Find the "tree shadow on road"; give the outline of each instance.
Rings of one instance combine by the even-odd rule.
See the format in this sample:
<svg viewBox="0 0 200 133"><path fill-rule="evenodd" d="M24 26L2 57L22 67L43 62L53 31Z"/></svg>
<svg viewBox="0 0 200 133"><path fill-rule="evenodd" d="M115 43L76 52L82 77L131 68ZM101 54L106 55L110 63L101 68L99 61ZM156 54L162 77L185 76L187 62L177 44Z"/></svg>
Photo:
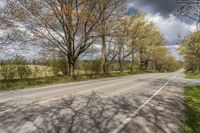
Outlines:
<svg viewBox="0 0 200 133"><path fill-rule="evenodd" d="M110 133L117 127L134 112L140 105L152 95L143 93L139 95L131 94L132 93L111 97L107 97L97 93L93 93L86 96L73 96L57 101L42 105L35 104L27 105L20 109L16 109L16 107L10 107L11 111L0 114L0 133L16 133L20 132L27 133ZM121 132L131 133L135 132L140 133L146 133L150 130L154 132L174 132L173 124L179 123L182 118L181 109L182 111L182 99L173 96L167 97L167 95L159 94L143 109L137 114L133 119ZM172 95L180 95L179 92L174 91ZM175 83L172 87L177 88ZM160 84L164 82L165 81L160 80ZM165 92L170 93L171 89ZM159 84L157 81L156 84Z"/></svg>
<svg viewBox="0 0 200 133"><path fill-rule="evenodd" d="M183 132L181 128L184 117L183 113L184 111L184 97L183 88L186 84L182 82L171 81L165 89L160 93L153 98L150 103L143 108L123 130L122 133L129 133L133 132L140 133L181 133ZM164 80L159 80L161 79L158 80L153 82L152 84L158 85L167 82ZM145 96L148 97L150 96Z"/></svg>

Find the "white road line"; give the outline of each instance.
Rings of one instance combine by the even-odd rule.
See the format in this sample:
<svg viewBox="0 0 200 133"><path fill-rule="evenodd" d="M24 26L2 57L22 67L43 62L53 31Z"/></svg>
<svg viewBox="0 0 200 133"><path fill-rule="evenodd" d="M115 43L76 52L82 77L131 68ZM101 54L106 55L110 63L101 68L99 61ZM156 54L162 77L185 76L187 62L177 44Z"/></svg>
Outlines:
<svg viewBox="0 0 200 133"><path fill-rule="evenodd" d="M168 79L170 80L166 83L156 92L146 101L140 106L139 106L137 110L126 119L115 129L110 133L118 133L130 122L133 118L134 117L138 114L140 110L144 108L152 99L166 87L172 80L176 78L179 73L178 71L178 74L177 74L170 79Z"/></svg>

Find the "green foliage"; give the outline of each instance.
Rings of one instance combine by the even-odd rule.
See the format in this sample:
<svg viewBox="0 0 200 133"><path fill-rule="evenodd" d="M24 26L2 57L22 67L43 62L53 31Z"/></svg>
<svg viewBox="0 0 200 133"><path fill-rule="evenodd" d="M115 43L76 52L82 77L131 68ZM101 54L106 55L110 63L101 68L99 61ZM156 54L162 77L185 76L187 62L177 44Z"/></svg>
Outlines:
<svg viewBox="0 0 200 133"><path fill-rule="evenodd" d="M165 61L166 61L165 68L166 71L169 72L175 71L181 68L182 66L180 62L176 60L174 56L168 55Z"/></svg>
<svg viewBox="0 0 200 133"><path fill-rule="evenodd" d="M199 133L200 129L200 86L195 86L193 87L187 87L185 88L185 92L186 98L185 96L186 110L185 108L186 119L183 125L183 130L187 133Z"/></svg>
<svg viewBox="0 0 200 133"><path fill-rule="evenodd" d="M37 66L34 66L33 73L32 71L33 77L34 78L36 78L38 75L40 70L39 69Z"/></svg>
<svg viewBox="0 0 200 133"><path fill-rule="evenodd" d="M100 74L101 72L101 61L99 60L94 60L96 61L92 61L91 68L92 74Z"/></svg>
<svg viewBox="0 0 200 133"><path fill-rule="evenodd" d="M48 85L53 84L62 83L66 83L70 82L70 79L68 77L60 76L55 76L53 77L48 77L36 78L32 79L32 78L20 80L19 79L15 79L6 81L4 80L0 80L0 91L7 91L11 90L22 89L28 87L32 87Z"/></svg>
<svg viewBox="0 0 200 133"><path fill-rule="evenodd" d="M83 61L79 63L80 70L83 70L85 74L90 74L91 72L91 63Z"/></svg>
<svg viewBox="0 0 200 133"><path fill-rule="evenodd" d="M98 79L110 77L118 77L130 75L133 73L125 72L121 72L123 73L117 72L113 72L115 73L110 73L109 75L99 74L82 74L77 77L77 80L75 80L71 78L68 76L54 76L50 77L34 78L30 78L22 80L17 79L9 80L0 80L0 91L7 91L12 90L21 89L29 87L33 87L42 86L53 84L66 83L72 82L81 81L92 79ZM140 73L139 71L138 73Z"/></svg>
<svg viewBox="0 0 200 133"><path fill-rule="evenodd" d="M114 71L119 71L118 64L117 63L114 63L110 64L109 69L109 71L113 72L112 71L116 72Z"/></svg>
<svg viewBox="0 0 200 133"><path fill-rule="evenodd" d="M20 56L16 56L14 60L14 63L16 66L17 77L18 75L21 80L24 79L28 78L31 74L31 70L27 64L28 64L26 59L24 58L26 57Z"/></svg>
<svg viewBox="0 0 200 133"><path fill-rule="evenodd" d="M101 61L99 60L94 60L92 61L82 61L80 64L82 69L84 70L85 74L101 74Z"/></svg>
<svg viewBox="0 0 200 133"><path fill-rule="evenodd" d="M9 65L5 64L1 64L0 69L0 73L1 75L6 81L14 79L15 75L16 77L17 71L15 70L17 70L16 66L12 64Z"/></svg>
<svg viewBox="0 0 200 133"><path fill-rule="evenodd" d="M65 76L69 74L68 69L68 63L66 59L63 58L59 60L60 68L61 71L64 76L65 74Z"/></svg>
<svg viewBox="0 0 200 133"><path fill-rule="evenodd" d="M49 62L52 69L53 74L57 76L59 76L62 72L62 75L68 75L68 64L67 60L62 58L60 59L55 59L55 58L49 61Z"/></svg>
<svg viewBox="0 0 200 133"><path fill-rule="evenodd" d="M50 65L52 69L53 74L57 76L59 75L60 69L60 64L59 60L55 59L51 59L53 60L50 60Z"/></svg>
<svg viewBox="0 0 200 133"><path fill-rule="evenodd" d="M188 72L184 73L186 74L186 78L200 78L200 72L198 71L194 71L196 72Z"/></svg>
<svg viewBox="0 0 200 133"><path fill-rule="evenodd" d="M189 71L193 71L193 72L197 70L200 71L200 31L194 33L193 34L184 40L182 41L180 49L180 53L183 55L185 63L186 70Z"/></svg>

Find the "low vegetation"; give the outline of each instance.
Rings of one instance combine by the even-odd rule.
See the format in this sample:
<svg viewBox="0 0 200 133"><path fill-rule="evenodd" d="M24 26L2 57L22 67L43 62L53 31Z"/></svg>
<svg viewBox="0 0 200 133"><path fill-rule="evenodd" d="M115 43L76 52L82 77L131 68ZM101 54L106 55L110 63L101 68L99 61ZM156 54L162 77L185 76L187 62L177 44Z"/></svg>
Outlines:
<svg viewBox="0 0 200 133"><path fill-rule="evenodd" d="M200 78L200 72L198 71L194 72L188 72L184 73L186 74L186 78Z"/></svg>
<svg viewBox="0 0 200 133"><path fill-rule="evenodd" d="M54 76L46 77L34 78L30 78L22 80L18 79L2 80L0 80L0 91L7 91L12 90L21 89L29 87L36 87L48 85L64 83L75 82L88 80L97 79L113 77L117 77L126 76L134 74L136 74L136 72L134 73L126 72L120 73L122 72L113 72L108 75L100 74L99 75L83 74L77 76L76 80L73 78L68 77L70 76ZM143 73L139 71L138 71L137 73Z"/></svg>
<svg viewBox="0 0 200 133"><path fill-rule="evenodd" d="M195 86L193 87L186 87L185 90L185 102L186 106L185 111L186 119L183 125L183 128L186 133L199 133L200 129L200 86Z"/></svg>
<svg viewBox="0 0 200 133"><path fill-rule="evenodd" d="M159 72L172 71L177 69L170 69L170 67L166 67L169 69L165 69L158 71L149 66L145 70L141 70L139 65L136 64L132 65L130 61L129 63L128 61L123 64L123 72L121 69L118 63L119 62L114 62L110 65L108 70L107 73L102 72L101 65L101 61L99 60L80 60L76 67L75 76L72 77L68 75L67 62L67 61L61 58L56 59L56 58L51 59L43 61L35 61L37 60L32 61L28 61L25 57L16 55L17 56L12 59L0 61L0 90L3 91L19 89L38 86L42 86L52 84L65 83L92 79L96 79L108 77L115 77L141 73Z"/></svg>

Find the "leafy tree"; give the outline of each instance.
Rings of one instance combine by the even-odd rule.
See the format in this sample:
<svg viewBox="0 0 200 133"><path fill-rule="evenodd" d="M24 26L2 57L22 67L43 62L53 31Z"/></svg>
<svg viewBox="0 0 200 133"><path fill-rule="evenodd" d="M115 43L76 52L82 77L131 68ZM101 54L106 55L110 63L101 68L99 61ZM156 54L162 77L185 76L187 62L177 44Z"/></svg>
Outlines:
<svg viewBox="0 0 200 133"><path fill-rule="evenodd" d="M169 55L169 51L168 48L161 46L156 46L156 47L154 46L152 51L151 58L153 65L154 68L155 66L155 70L158 71L163 71L164 68L167 61L167 56Z"/></svg>
<svg viewBox="0 0 200 133"><path fill-rule="evenodd" d="M182 66L180 61L177 61L175 57L170 55L168 55L166 61L166 65L164 66L166 71L174 71L181 68Z"/></svg>
<svg viewBox="0 0 200 133"><path fill-rule="evenodd" d="M185 63L185 66L187 70L191 70L196 71L196 70L200 71L200 31L194 33L193 34L184 40L182 41L180 49L180 53L183 55Z"/></svg>

